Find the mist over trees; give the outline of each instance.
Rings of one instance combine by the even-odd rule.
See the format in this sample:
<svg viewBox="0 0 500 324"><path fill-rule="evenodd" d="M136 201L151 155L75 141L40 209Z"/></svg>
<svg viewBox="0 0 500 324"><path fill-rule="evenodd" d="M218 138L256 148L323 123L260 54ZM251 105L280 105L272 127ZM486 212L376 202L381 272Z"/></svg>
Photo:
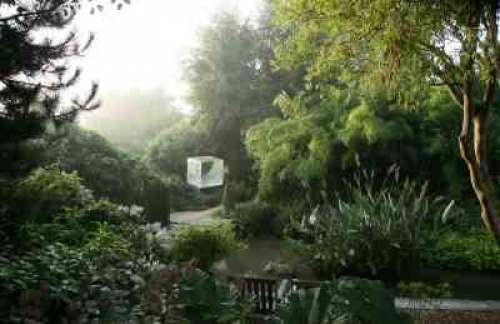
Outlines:
<svg viewBox="0 0 500 324"><path fill-rule="evenodd" d="M175 105L174 99L166 94L162 89L145 90L137 89L132 89L126 92L115 91L107 92L101 99L102 105L99 110L86 114L82 115L80 122L83 127L96 131L123 150L134 155L141 155L144 151L150 141L158 135L163 129L171 127L187 118Z"/></svg>

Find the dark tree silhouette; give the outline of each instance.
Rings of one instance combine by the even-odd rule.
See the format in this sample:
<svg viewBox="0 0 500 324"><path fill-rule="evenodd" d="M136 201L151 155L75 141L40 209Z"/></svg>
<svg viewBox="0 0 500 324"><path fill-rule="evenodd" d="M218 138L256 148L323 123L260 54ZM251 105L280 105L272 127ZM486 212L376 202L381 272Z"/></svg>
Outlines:
<svg viewBox="0 0 500 324"><path fill-rule="evenodd" d="M65 107L60 107L60 92L75 84L80 76L80 69L68 66L69 59L81 56L93 41L93 34L84 42L77 41L76 32L66 31L85 1L81 0L0 0L0 173L5 173L7 166L12 166L19 152L19 144L26 140L40 136L48 124L58 126L75 118L79 112L98 108L96 100L97 84L92 84L86 98L75 98ZM92 2L88 9L93 12L97 9L102 10L102 4ZM122 2L112 1L120 10Z"/></svg>

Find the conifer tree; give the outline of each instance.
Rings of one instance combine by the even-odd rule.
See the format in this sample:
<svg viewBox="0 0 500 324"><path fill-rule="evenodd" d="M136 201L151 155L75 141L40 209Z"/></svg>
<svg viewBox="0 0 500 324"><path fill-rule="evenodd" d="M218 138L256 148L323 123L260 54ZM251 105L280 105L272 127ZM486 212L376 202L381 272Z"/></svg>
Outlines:
<svg viewBox="0 0 500 324"><path fill-rule="evenodd" d="M19 157L19 145L25 141L40 136L49 124L57 126L74 119L79 112L98 108L96 100L97 84L92 84L86 98L76 98L64 108L60 103L61 92L75 84L80 77L80 69L71 67L68 62L73 58L81 56L90 45L93 39L91 34L85 42L78 41L76 32L67 30L78 12L87 1L79 0L0 0L0 173L11 172L10 167L17 165L16 156ZM100 3L91 3L88 7L91 12L104 9ZM120 10L123 3L111 0Z"/></svg>

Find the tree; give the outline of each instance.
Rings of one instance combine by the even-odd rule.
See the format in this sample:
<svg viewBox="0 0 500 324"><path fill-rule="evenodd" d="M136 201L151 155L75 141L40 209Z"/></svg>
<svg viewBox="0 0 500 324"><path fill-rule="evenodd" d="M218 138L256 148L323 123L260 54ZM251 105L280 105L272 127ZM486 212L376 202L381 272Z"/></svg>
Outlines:
<svg viewBox="0 0 500 324"><path fill-rule="evenodd" d="M142 162L149 168L157 173L161 178L167 182L169 187L171 200L171 208L177 210L190 210L206 207L203 197L198 190L186 183L187 161L188 157L200 155L210 155L215 154L210 148L209 144L206 140L207 136L206 132L193 126L191 120L183 120L174 126L163 130L149 144L142 157Z"/></svg>
<svg viewBox="0 0 500 324"><path fill-rule="evenodd" d="M460 154L467 167L471 184L481 208L481 218L487 229L496 239L500 241L500 211L498 196L490 170L488 152L489 118L496 100L498 67L500 56L498 45L498 22L499 4L495 1L419 1L374 0L368 3L364 1L330 0L275 1L278 24L294 31L289 40L278 50L282 64L291 66L307 59L310 67L308 77L313 82L318 79L336 82L356 81L368 87L384 84L394 90L394 100L399 100L410 107L418 106L418 94L421 88L431 85L439 85L447 88L453 99L462 110L461 132L459 138Z"/></svg>
<svg viewBox="0 0 500 324"><path fill-rule="evenodd" d="M428 23L420 25L420 32L414 35L403 29L404 55L408 52L426 67L428 79L444 85L449 91L452 97L462 109L462 125L459 141L460 154L467 167L472 187L481 207L481 218L488 231L500 242L500 206L494 180L490 172L488 152L488 141L491 111L494 107L498 85L497 80L499 71L500 55L498 44L498 23L499 5L497 1L465 1L459 4L453 1L442 1L437 6L430 2L420 6L410 3L403 3L403 10L413 13L408 24L409 29L417 25L416 18L424 19ZM456 54L452 53L446 47L447 42L458 47Z"/></svg>
<svg viewBox="0 0 500 324"><path fill-rule="evenodd" d="M193 106L197 109L196 114L199 127L203 127L209 130L211 148L225 160L228 166L230 181L238 182L241 178L242 142L242 132L250 125L272 112L270 108L274 94L264 93L263 88L261 70L264 66L263 51L256 32L249 23L241 23L235 15L230 13L224 13L215 18L213 22L202 31L199 44L194 50L187 62L185 76L191 87L191 92L189 98Z"/></svg>
<svg viewBox="0 0 500 324"><path fill-rule="evenodd" d="M161 174L166 178L174 176L179 176L184 179L187 169L187 158L192 156L201 155L206 155L215 154L215 152L209 150L204 140L207 136L207 134L195 128L189 120L184 120L173 127L165 129L149 144L142 158L145 163L154 170Z"/></svg>
<svg viewBox="0 0 500 324"><path fill-rule="evenodd" d="M0 151L1 173L14 173L16 168L8 169L13 165L12 161L19 153L19 144L25 140L38 137L50 123L57 126L67 121L73 120L80 111L96 109L99 105L95 100L97 85L93 84L87 97L83 99L75 98L69 106L64 108L59 103L61 91L75 84L80 74L80 69L71 69L66 60L82 55L92 42L92 34L84 44L78 41L76 33L67 31L83 2L79 0L50 0L28 1L0 0ZM90 11L96 11L92 5ZM98 3L96 8L103 8Z"/></svg>

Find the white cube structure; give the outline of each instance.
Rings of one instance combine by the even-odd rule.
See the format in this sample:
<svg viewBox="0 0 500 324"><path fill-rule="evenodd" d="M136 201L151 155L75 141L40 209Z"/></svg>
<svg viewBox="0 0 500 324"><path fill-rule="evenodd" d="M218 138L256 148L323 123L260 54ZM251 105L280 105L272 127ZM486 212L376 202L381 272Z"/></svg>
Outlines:
<svg viewBox="0 0 500 324"><path fill-rule="evenodd" d="M197 157L191 157L187 159L187 182L192 185L200 189L213 187L222 186L224 181L224 164L223 160L212 156L201 156Z"/></svg>

